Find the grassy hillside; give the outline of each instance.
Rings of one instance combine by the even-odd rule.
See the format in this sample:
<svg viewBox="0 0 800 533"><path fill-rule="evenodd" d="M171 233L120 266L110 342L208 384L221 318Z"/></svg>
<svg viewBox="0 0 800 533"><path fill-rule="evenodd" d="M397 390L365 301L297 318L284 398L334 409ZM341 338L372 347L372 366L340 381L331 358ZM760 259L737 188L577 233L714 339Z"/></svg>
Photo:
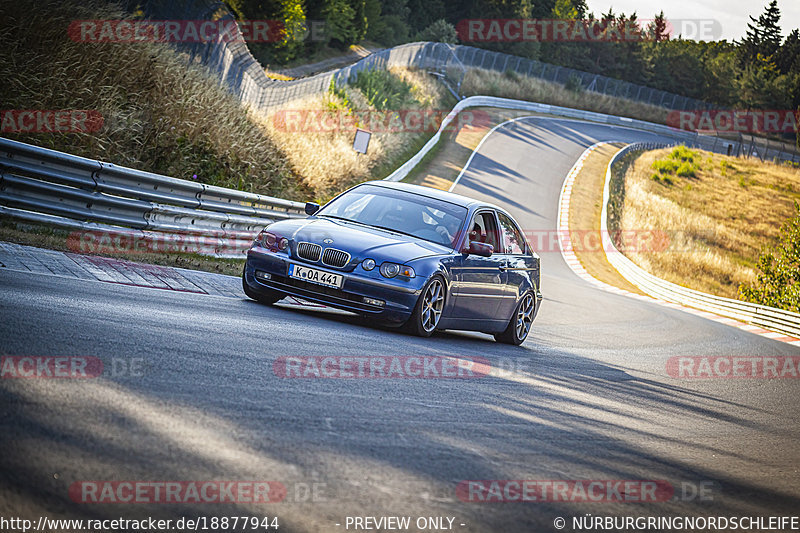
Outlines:
<svg viewBox="0 0 800 533"><path fill-rule="evenodd" d="M415 154L438 128L438 123L449 111L456 102L441 84L423 72L415 69L394 68L389 71L378 70L362 73L354 83L319 96L293 102L269 114L262 122L287 157L292 169L300 178L304 186L314 190L319 201L324 201L345 189L367 179L382 179ZM367 153L361 154L352 150L356 126L373 131ZM432 117L427 126L419 127L415 121L393 122L394 117L407 117L417 110L420 116Z"/></svg>
<svg viewBox="0 0 800 533"><path fill-rule="evenodd" d="M169 45L154 43L81 43L68 39L67 28L73 20L127 18L122 11L105 2L94 0L20 0L4 3L0 27L0 77L3 81L1 108L5 110L89 110L99 112L104 120L99 131L88 133L1 133L5 137L166 175L255 192L297 199L307 196L281 151L265 130L256 123L230 94L200 68L187 67L187 61Z"/></svg>
<svg viewBox="0 0 800 533"><path fill-rule="evenodd" d="M787 164L763 163L755 158L748 159L731 157L681 147L646 152L639 156L628 169L625 179L624 200L619 227L628 230L665 230L669 238L669 248L644 249L641 253L627 253L636 263L657 276L688 287L723 296L737 298L739 285L755 282L758 258L764 248L777 242L780 227L795 214L794 202L800 201L800 168ZM629 249L636 249L636 243L629 243Z"/></svg>
<svg viewBox="0 0 800 533"><path fill-rule="evenodd" d="M470 68L466 73L462 86L462 93L466 96L483 95L523 100L607 114L616 115L663 124L666 123L668 109L628 99L615 97L567 86L533 77L522 76L511 70L501 74L484 69Z"/></svg>

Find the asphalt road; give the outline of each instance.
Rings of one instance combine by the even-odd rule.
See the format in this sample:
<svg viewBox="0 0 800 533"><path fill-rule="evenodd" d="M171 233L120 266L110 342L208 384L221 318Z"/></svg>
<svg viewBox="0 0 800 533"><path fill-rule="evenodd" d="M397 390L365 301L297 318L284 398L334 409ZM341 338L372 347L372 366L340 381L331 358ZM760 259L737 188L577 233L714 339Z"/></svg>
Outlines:
<svg viewBox="0 0 800 533"><path fill-rule="evenodd" d="M91 355L119 368L135 361L138 371L83 380L7 379L0 381L0 516L87 518L207 516L244 514L278 516L282 531L346 531L347 516L454 517L454 531L556 531L553 520L579 515L724 516L792 514L800 507L798 456L800 437L798 379L676 380L664 368L670 356L751 356L800 355L800 349L669 308L604 292L575 276L556 253L543 254L543 305L529 338L520 348L508 347L478 333L443 333L424 340L368 325L355 318L258 305L245 299L191 294L0 270L0 355ZM535 117L499 129L483 146L454 191L491 200L509 209L526 229L554 229L561 181L582 151L596 141L657 140L655 135L602 125ZM69 485L82 480L212 480L278 480L288 488L286 500L273 504L76 504L68 496ZM490 376L468 379L288 379L275 376L272 365L278 357L296 355L442 355L486 358L496 370ZM662 502L462 502L455 488L463 480L664 480L676 489L674 499Z"/></svg>

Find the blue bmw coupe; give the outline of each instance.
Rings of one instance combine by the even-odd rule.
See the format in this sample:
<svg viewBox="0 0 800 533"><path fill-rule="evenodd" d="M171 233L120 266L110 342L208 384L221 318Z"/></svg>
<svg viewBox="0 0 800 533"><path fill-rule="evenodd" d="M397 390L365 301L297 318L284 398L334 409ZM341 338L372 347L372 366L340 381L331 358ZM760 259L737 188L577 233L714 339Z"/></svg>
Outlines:
<svg viewBox="0 0 800 533"><path fill-rule="evenodd" d="M379 181L360 184L334 198L322 207L309 202L306 206L308 218L279 221L262 230L249 250L243 274L243 289L248 297L269 305L288 295L375 318L381 322L404 326L411 333L426 337L438 329L469 330L492 333L497 341L517 345L526 339L541 302L539 257L528 245L517 223L500 207L455 194L417 185Z"/></svg>

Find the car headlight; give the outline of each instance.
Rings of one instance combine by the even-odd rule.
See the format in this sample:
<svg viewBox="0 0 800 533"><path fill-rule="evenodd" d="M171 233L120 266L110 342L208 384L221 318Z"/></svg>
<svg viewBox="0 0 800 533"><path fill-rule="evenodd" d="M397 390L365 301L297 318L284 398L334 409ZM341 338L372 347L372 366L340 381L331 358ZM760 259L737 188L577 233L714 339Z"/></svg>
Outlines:
<svg viewBox="0 0 800 533"><path fill-rule="evenodd" d="M412 267L389 262L381 263L380 270L381 275L387 278L393 278L397 276L411 278L415 277L415 273Z"/></svg>
<svg viewBox="0 0 800 533"><path fill-rule="evenodd" d="M284 251L288 246L289 242L287 238L277 236L273 233L263 230L259 234L256 240L260 245L273 251L277 250Z"/></svg>
<svg viewBox="0 0 800 533"><path fill-rule="evenodd" d="M262 230L258 236L257 241L264 247L271 248L275 247L277 241L277 237L272 233Z"/></svg>
<svg viewBox="0 0 800 533"><path fill-rule="evenodd" d="M361 264L363 269L367 271L370 271L374 269L376 265L376 263L373 259L369 258L366 258Z"/></svg>

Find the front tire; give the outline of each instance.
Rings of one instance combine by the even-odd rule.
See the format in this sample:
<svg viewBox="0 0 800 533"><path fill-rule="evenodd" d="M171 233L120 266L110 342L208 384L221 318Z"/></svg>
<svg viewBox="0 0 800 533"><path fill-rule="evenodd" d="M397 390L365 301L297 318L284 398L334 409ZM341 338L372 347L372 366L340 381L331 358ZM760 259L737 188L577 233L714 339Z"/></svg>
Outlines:
<svg viewBox="0 0 800 533"><path fill-rule="evenodd" d="M251 299L266 305L271 305L283 298L283 295L269 289L264 289L262 294L255 292L248 284L246 280L246 266L242 276L242 284L244 293Z"/></svg>
<svg viewBox="0 0 800 533"><path fill-rule="evenodd" d="M446 291L444 279L439 275L434 275L423 288L421 292L414 310L405 327L409 333L422 337L430 337L437 327L443 311L446 299Z"/></svg>
<svg viewBox="0 0 800 533"><path fill-rule="evenodd" d="M502 343L514 345L519 345L523 343L531 328L535 306L533 295L530 292L525 294L518 304L513 314L505 331L494 335L496 341Z"/></svg>

